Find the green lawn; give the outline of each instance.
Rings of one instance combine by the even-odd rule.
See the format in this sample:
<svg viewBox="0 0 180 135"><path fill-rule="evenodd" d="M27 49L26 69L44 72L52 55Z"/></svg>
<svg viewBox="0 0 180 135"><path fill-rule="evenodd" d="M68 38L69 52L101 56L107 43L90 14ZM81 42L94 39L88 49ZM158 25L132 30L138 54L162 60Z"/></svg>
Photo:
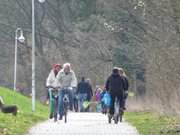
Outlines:
<svg viewBox="0 0 180 135"><path fill-rule="evenodd" d="M171 116L160 116L160 115L148 112L129 112L125 114L125 116L126 120L135 126L141 135L180 135L180 132L177 132L176 126L180 124L180 118L176 116L177 117Z"/></svg>
<svg viewBox="0 0 180 135"><path fill-rule="evenodd" d="M21 95L22 94L17 93L6 88L0 87L0 95L4 100L5 104L16 104L18 107L18 114L17 116L13 116L10 114L4 114L0 112L0 135L21 135L25 134L30 127L36 123L40 121L42 121L48 118L48 107L43 105L38 102L36 104L36 111L34 112L31 111L31 98L26 97Z"/></svg>

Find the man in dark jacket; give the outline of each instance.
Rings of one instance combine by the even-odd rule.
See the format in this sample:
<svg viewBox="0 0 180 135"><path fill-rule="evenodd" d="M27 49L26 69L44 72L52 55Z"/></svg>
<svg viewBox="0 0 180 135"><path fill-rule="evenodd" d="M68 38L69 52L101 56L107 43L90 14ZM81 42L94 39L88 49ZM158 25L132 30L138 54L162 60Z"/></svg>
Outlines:
<svg viewBox="0 0 180 135"><path fill-rule="evenodd" d="M92 95L93 97L93 92L91 84L91 80L88 78L87 77L86 82L89 84L88 88L89 86L88 90L89 88L88 92L87 99L89 101L91 101Z"/></svg>
<svg viewBox="0 0 180 135"><path fill-rule="evenodd" d="M117 98L120 104L120 107L123 107L123 103L124 91L124 83L123 79L119 74L119 70L116 68L114 68L111 75L107 80L106 85L106 90L109 91L112 99L112 104L110 108L110 112L109 112L112 117L114 113L114 107L115 99Z"/></svg>
<svg viewBox="0 0 180 135"><path fill-rule="evenodd" d="M88 83L86 82L84 77L82 77L82 79L80 83L78 85L77 89L77 93L79 98L79 102L80 112L84 112L85 110L85 108L83 106L84 101L87 101L88 100L88 96L90 92L90 87Z"/></svg>

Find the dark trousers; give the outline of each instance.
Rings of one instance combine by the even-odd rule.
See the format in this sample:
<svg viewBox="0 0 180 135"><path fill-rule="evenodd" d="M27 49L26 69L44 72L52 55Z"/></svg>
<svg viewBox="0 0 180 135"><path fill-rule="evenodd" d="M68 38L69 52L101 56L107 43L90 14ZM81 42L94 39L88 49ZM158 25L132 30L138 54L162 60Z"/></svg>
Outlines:
<svg viewBox="0 0 180 135"><path fill-rule="evenodd" d="M112 115L114 115L114 107L115 99L117 98L121 109L122 107L123 109L124 101L124 93L123 92L117 93L112 93L110 92L111 97L112 101L112 103L110 107L109 113Z"/></svg>

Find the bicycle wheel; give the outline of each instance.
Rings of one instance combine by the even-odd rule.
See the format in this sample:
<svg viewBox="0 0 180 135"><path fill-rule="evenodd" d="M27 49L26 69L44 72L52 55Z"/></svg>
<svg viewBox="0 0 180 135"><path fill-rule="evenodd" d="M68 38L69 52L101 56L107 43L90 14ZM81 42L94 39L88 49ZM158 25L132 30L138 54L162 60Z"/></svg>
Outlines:
<svg viewBox="0 0 180 135"><path fill-rule="evenodd" d="M67 113L65 113L64 116L65 117L64 122L67 123Z"/></svg>
<svg viewBox="0 0 180 135"><path fill-rule="evenodd" d="M68 107L66 103L64 105L64 122L67 123L67 115Z"/></svg>
<svg viewBox="0 0 180 135"><path fill-rule="evenodd" d="M116 114L114 117L114 123L117 124L118 124L119 118L118 114L117 116Z"/></svg>
<svg viewBox="0 0 180 135"><path fill-rule="evenodd" d="M108 115L108 123L111 124L111 121L112 117L109 113Z"/></svg>
<svg viewBox="0 0 180 135"><path fill-rule="evenodd" d="M54 121L56 122L57 121L57 117L58 107L58 98L55 98L54 102L55 100L54 105Z"/></svg>
<svg viewBox="0 0 180 135"><path fill-rule="evenodd" d="M120 122L122 122L122 114L120 114Z"/></svg>
<svg viewBox="0 0 180 135"><path fill-rule="evenodd" d="M78 112L78 101L74 101L74 106L75 112Z"/></svg>
<svg viewBox="0 0 180 135"><path fill-rule="evenodd" d="M120 109L120 112L119 117L121 123L122 121L123 113L124 113L122 109Z"/></svg>

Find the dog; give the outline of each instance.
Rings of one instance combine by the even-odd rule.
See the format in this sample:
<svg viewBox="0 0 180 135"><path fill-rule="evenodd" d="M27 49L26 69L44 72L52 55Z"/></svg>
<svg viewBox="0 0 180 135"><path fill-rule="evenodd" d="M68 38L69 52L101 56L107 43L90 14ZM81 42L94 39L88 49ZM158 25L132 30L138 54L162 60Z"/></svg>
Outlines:
<svg viewBox="0 0 180 135"><path fill-rule="evenodd" d="M0 108L1 112L6 113L12 113L15 117L17 114L18 109L16 105L5 105L1 96L0 97Z"/></svg>

